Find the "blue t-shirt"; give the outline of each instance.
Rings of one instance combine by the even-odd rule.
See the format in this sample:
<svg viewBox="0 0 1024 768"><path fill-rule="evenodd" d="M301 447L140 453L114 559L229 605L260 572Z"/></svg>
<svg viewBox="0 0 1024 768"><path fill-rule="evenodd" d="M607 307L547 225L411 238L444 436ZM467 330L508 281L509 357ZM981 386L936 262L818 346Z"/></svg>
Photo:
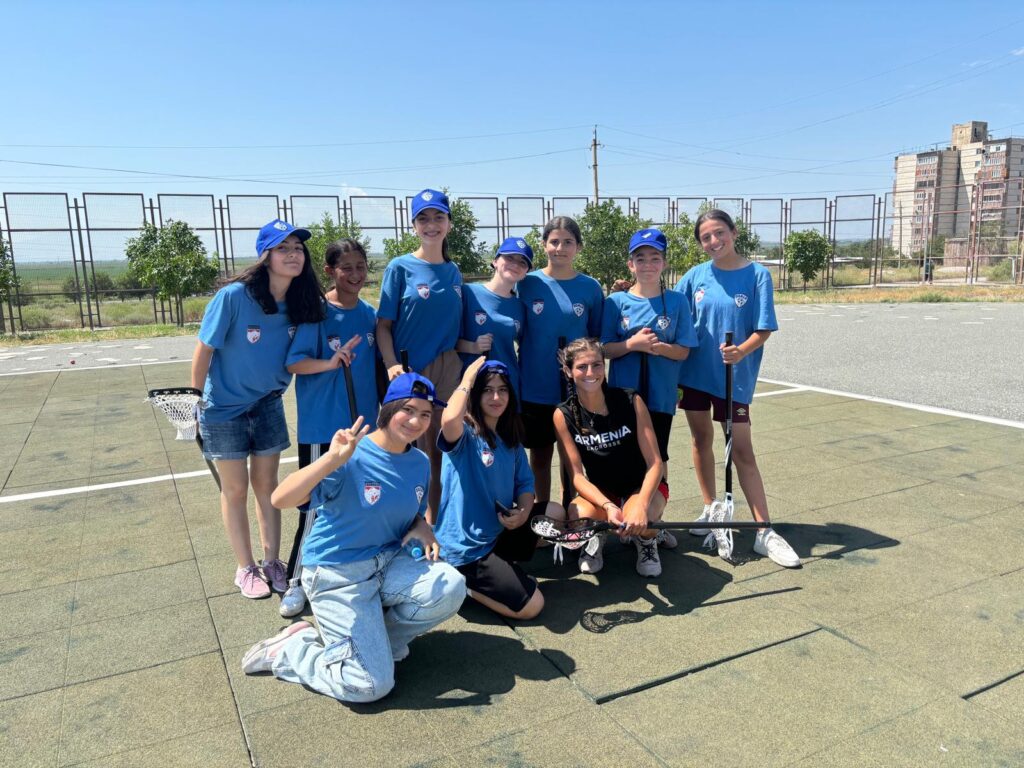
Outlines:
<svg viewBox="0 0 1024 768"><path fill-rule="evenodd" d="M425 510L429 475L429 460L423 452L412 447L400 455L388 452L369 439L363 438L351 458L317 485L311 495L310 506L316 513L315 521L303 544L302 565L308 567L340 564L369 559L384 551L398 549L402 538Z"/></svg>
<svg viewBox="0 0 1024 768"><path fill-rule="evenodd" d="M682 364L679 382L681 386L701 391L725 399L725 368L719 347L724 341L727 330L734 333L733 343L739 345L759 330L774 331L778 329L773 300L773 286L769 271L760 264L753 263L737 270L720 270L710 260L691 268L675 287L685 297L694 321L699 346ZM763 346L733 366L733 398L735 402L750 404L752 399L763 354Z"/></svg>
<svg viewBox="0 0 1024 768"><path fill-rule="evenodd" d="M378 317L393 321L392 330L396 360L403 349L408 351L410 366L414 371L421 371L443 352L454 349L459 338L462 318L462 276L454 262L432 264L408 254L395 258L388 263L382 278Z"/></svg>
<svg viewBox="0 0 1024 768"><path fill-rule="evenodd" d="M565 337L567 343L582 337L600 337L604 296L600 284L591 276L579 274L568 280L556 280L538 270L528 274L519 284L518 292L525 309L526 325L520 349L522 400L533 403L555 405L562 401L562 372L557 358L559 337Z"/></svg>
<svg viewBox="0 0 1024 768"><path fill-rule="evenodd" d="M602 323L602 342L622 342L643 328L651 329L660 341L691 348L697 346L697 339L689 311L684 299L679 293L669 290L654 298L639 297L627 292L613 293L605 299ZM648 355L647 392L640 387L640 352L632 352L611 361L609 386L631 389L639 393L651 411L674 414L677 401L677 384L682 363L660 355Z"/></svg>
<svg viewBox="0 0 1024 768"><path fill-rule="evenodd" d="M494 334L489 359L501 361L509 368L510 378L516 393L520 397L519 366L516 345L521 341L524 324L524 306L517 296L503 297L497 295L481 284L468 284L463 287L463 314L461 338L474 342L482 335L489 333ZM459 354L463 361L463 370L480 356L475 354Z"/></svg>
<svg viewBox="0 0 1024 768"><path fill-rule="evenodd" d="M198 335L198 339L215 350L204 387L205 421L212 423L226 422L248 411L257 402L272 392L283 392L291 381L291 375L286 369L285 360L291 339L297 328L290 320L285 302L278 302L276 314L266 315L258 302L250 296L244 284L236 282L226 285L217 292L207 306Z"/></svg>
<svg viewBox="0 0 1024 768"><path fill-rule="evenodd" d="M365 423L375 427L378 409L375 362L375 312L371 305L360 299L355 307L346 309L327 303L325 319L319 323L300 324L295 334L285 360L288 366L307 358L328 359L355 335L360 335L362 340L353 351L355 355L351 368L358 410ZM298 423L298 442L308 444L329 443L338 429L352 426L355 419L349 411L348 394L342 367L315 374L296 375L296 392Z"/></svg>
<svg viewBox="0 0 1024 768"><path fill-rule="evenodd" d="M495 508L495 500L510 508L521 494L534 492L534 478L523 446L510 448L498 437L494 450L468 426L464 424L463 435L453 445L445 440L443 433L438 436L438 447L442 452L441 499L435 526L435 535L440 544L444 559L453 566L474 562L486 556L492 549L499 534L504 530Z"/></svg>

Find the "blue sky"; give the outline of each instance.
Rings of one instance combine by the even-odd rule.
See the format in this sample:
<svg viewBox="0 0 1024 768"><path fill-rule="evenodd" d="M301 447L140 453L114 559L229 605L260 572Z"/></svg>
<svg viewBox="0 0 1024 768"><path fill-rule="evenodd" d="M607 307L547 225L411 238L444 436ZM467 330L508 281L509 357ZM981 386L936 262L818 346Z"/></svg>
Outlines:
<svg viewBox="0 0 1024 768"><path fill-rule="evenodd" d="M588 195L592 188L589 142L597 124L602 195L699 196L793 196L890 189L893 155L948 140L951 123L983 119L1000 135L1024 134L1024 9L1019 2L947 2L615 3L591 2L98 3L4 3L0 10L5 81L0 146L0 192L30 191L248 194L409 194L427 186L448 186L455 195Z"/></svg>

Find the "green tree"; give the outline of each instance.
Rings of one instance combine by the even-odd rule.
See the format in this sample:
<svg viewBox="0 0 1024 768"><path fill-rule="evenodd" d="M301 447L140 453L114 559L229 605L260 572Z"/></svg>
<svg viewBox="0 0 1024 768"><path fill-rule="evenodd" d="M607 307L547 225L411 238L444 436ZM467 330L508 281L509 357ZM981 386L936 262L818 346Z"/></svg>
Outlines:
<svg viewBox="0 0 1024 768"><path fill-rule="evenodd" d="M609 291L616 280L631 277L627 265L629 239L634 232L650 225L649 221L641 219L633 214L624 212L613 200L606 200L597 204L588 203L579 221L583 242L583 248L576 264L579 270L597 279Z"/></svg>
<svg viewBox="0 0 1024 768"><path fill-rule="evenodd" d="M548 261L544 247L541 230L535 226L523 237L530 246L534 253L533 266L534 269L542 269L547 266Z"/></svg>
<svg viewBox="0 0 1024 768"><path fill-rule="evenodd" d="M125 271L115 280L115 284L118 297L123 301L129 299L140 299L148 295L153 291L152 286L144 285L138 276L129 271Z"/></svg>
<svg viewBox="0 0 1024 768"><path fill-rule="evenodd" d="M128 241L126 249L130 273L143 283L154 287L159 298L173 301L177 309L178 325L183 324L182 302L185 297L210 290L219 274L217 258L209 258L201 240L186 222L168 221L166 225L159 229L148 222L144 223L138 236Z"/></svg>
<svg viewBox="0 0 1024 768"><path fill-rule="evenodd" d="M464 275L480 274L486 271L492 251L483 241L478 241L476 237L478 222L468 201L455 199L450 206L452 227L447 237L449 256ZM413 232L402 232L398 238L388 238L384 240L384 253L388 261L398 256L415 251L420 245L419 239ZM448 189L443 190L448 195Z"/></svg>
<svg viewBox="0 0 1024 768"><path fill-rule="evenodd" d="M6 333L5 309L11 300L19 293L21 288L20 283L15 273L13 259L4 239L0 236L0 333Z"/></svg>
<svg viewBox="0 0 1024 768"><path fill-rule="evenodd" d="M360 225L355 221L336 222L326 211L319 222L307 226L312 236L305 242L310 253L312 265L315 272L323 287L329 287L329 281L324 272L326 247L331 243L341 239L350 238L360 243L365 250L369 251L370 238L364 235Z"/></svg>
<svg viewBox="0 0 1024 768"><path fill-rule="evenodd" d="M108 294L115 290L115 284L113 278L105 272L97 272L94 277L86 271L80 279L73 274L67 276L63 282L61 291L70 302L79 302L82 298L82 290L87 288L89 295L94 297L98 294Z"/></svg>
<svg viewBox="0 0 1024 768"><path fill-rule="evenodd" d="M795 271L799 273L803 279L805 292L807 282L811 280L824 269L832 252L832 246L830 240L816 230L792 231L785 240L785 252L787 269L791 272Z"/></svg>
<svg viewBox="0 0 1024 768"><path fill-rule="evenodd" d="M419 248L420 242L418 237L413 232L402 232L398 238L385 238L383 242L385 258L389 261L394 258L414 251Z"/></svg>

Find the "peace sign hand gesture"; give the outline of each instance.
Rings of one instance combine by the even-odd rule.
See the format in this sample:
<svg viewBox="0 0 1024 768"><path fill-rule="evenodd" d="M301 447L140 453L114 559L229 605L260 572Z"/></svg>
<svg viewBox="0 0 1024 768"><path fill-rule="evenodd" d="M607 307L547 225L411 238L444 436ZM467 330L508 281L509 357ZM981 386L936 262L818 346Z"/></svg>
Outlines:
<svg viewBox="0 0 1024 768"><path fill-rule="evenodd" d="M363 425L364 419L360 415L350 428L339 429L332 438L329 450L329 454L341 465L348 461L360 441L370 430L370 425Z"/></svg>

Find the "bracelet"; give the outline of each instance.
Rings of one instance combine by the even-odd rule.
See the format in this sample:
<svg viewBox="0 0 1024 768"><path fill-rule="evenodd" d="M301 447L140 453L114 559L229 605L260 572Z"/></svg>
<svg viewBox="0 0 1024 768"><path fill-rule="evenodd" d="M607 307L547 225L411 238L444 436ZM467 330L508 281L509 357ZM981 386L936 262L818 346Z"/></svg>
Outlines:
<svg viewBox="0 0 1024 768"><path fill-rule="evenodd" d="M460 391L465 392L468 396L470 393L470 389L467 387L463 386L459 386L453 391Z"/></svg>

